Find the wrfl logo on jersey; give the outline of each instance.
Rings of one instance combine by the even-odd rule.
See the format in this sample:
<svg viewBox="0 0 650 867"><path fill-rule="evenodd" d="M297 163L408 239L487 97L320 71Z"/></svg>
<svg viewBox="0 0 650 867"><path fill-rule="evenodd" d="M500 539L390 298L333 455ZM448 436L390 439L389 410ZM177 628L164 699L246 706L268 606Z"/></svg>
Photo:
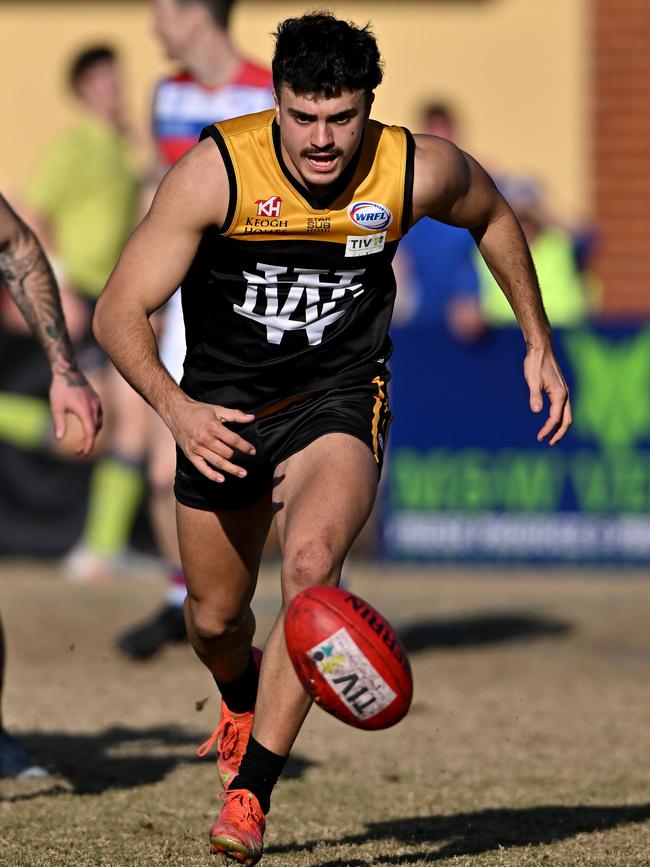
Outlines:
<svg viewBox="0 0 650 867"><path fill-rule="evenodd" d="M380 231L388 227L392 223L392 212L382 205L374 202L364 202L352 203L348 208L348 216L354 224L368 231Z"/></svg>

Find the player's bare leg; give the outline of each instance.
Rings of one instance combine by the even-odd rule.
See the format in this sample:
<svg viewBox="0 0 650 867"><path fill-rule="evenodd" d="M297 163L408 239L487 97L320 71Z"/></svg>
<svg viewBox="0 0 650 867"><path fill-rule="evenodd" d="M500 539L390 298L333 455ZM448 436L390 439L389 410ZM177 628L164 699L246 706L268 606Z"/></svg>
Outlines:
<svg viewBox="0 0 650 867"><path fill-rule="evenodd" d="M374 503L378 481L377 465L368 447L355 437L336 433L323 436L277 467L276 476L281 480L274 490L273 499L278 509L276 519L283 558L282 573L282 594L283 606L266 645L257 698L254 737L269 750L281 756L289 753L310 705L287 653L284 639L283 612L296 594L307 587L338 583L345 558L354 540L366 522Z"/></svg>
<svg viewBox="0 0 650 867"><path fill-rule="evenodd" d="M271 793L309 708L310 703L288 657L283 633L284 611L296 594L307 587L338 583L345 556L370 513L376 494L378 479L377 467L369 448L353 436L328 433L279 465L276 470L273 502L283 557L282 576L282 607L266 645L258 688L253 731L237 775L229 786L224 806L209 832L212 853L229 855L244 864L255 864L262 855L266 813L269 809Z"/></svg>
<svg viewBox="0 0 650 867"><path fill-rule="evenodd" d="M255 628L255 621L250 605L256 583L263 547L272 517L270 495L265 495L256 505L247 508L210 512L189 508L179 503L177 507L178 535L181 557L186 578L188 594L185 604L186 624L189 638L197 654L215 677L222 693L222 718L218 729L201 750L201 754L216 740L219 750L218 765L222 783L228 785L237 770L250 735L257 687L257 677L250 690L251 644ZM226 834L231 827L224 822L234 810L240 826L247 817L254 817L252 836L259 835L260 853L265 822L259 807L241 793L236 793L234 798L229 794L229 811L221 822ZM230 713L226 695L234 691L241 693L242 684L250 695L250 709L246 714ZM234 839L224 839L211 846L213 852L238 851L245 845ZM222 759L231 759L236 753L236 767L231 774ZM249 718L244 732L240 724L242 715ZM250 846L251 834L246 834L246 841ZM226 740L229 755L224 757Z"/></svg>
<svg viewBox="0 0 650 867"><path fill-rule="evenodd" d="M186 628L194 650L218 681L234 681L246 667L256 623L250 605L255 588L262 552L272 517L270 497L265 496L254 506L217 512L204 511L177 504L178 538L188 591L185 607Z"/></svg>
<svg viewBox="0 0 650 867"><path fill-rule="evenodd" d="M271 517L271 496L266 495L256 504L248 508L209 512L178 505L178 532L181 554L188 584L185 612L188 635L197 654L212 673L222 696L219 726L197 752L205 756L215 744L217 748L217 769L222 785L227 788L237 773L251 734L258 685L259 651L250 648L256 626L250 603L256 584L260 560Z"/></svg>

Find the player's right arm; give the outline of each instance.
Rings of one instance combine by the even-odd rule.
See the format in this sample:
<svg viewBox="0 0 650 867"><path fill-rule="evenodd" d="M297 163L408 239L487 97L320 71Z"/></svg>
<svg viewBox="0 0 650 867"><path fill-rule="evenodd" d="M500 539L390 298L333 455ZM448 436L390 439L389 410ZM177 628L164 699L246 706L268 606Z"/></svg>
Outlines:
<svg viewBox="0 0 650 867"><path fill-rule="evenodd" d="M224 426L224 422L248 422L255 417L240 411L194 401L180 389L159 360L158 345L149 318L174 292L185 276L195 255L204 230L211 225L220 225L225 218L229 197L228 179L222 160L212 141L208 140L191 150L165 177L147 214L126 245L97 305L93 325L96 337L121 374L159 414L188 458L201 473L215 481L224 481L223 472L243 477L245 471L231 462L235 450L252 454L254 447Z"/></svg>

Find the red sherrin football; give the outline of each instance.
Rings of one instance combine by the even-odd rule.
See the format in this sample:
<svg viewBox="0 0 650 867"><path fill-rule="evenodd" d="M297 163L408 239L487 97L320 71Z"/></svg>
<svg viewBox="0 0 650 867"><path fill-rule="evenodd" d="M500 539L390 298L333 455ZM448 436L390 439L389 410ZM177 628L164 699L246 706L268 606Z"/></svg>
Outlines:
<svg viewBox="0 0 650 867"><path fill-rule="evenodd" d="M325 586L306 589L297 595L290 604L285 619L285 636L288 652L302 685L319 706L339 719L355 727L368 730L384 729L400 721L408 711L411 702L413 686L410 665L404 648L388 621L359 596L344 589Z"/></svg>

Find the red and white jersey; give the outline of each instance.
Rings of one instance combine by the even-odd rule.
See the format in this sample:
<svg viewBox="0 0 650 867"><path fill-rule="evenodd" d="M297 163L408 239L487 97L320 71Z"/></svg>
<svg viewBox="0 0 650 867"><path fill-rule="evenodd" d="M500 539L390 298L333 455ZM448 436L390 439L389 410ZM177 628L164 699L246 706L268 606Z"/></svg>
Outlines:
<svg viewBox="0 0 650 867"><path fill-rule="evenodd" d="M183 156L197 141L202 130L213 123L246 114L254 113L273 107L273 86L271 72L244 59L235 77L231 81L212 87L203 86L190 73L182 72L162 80L156 88L153 105L153 132L159 157L163 165L170 166Z"/></svg>

